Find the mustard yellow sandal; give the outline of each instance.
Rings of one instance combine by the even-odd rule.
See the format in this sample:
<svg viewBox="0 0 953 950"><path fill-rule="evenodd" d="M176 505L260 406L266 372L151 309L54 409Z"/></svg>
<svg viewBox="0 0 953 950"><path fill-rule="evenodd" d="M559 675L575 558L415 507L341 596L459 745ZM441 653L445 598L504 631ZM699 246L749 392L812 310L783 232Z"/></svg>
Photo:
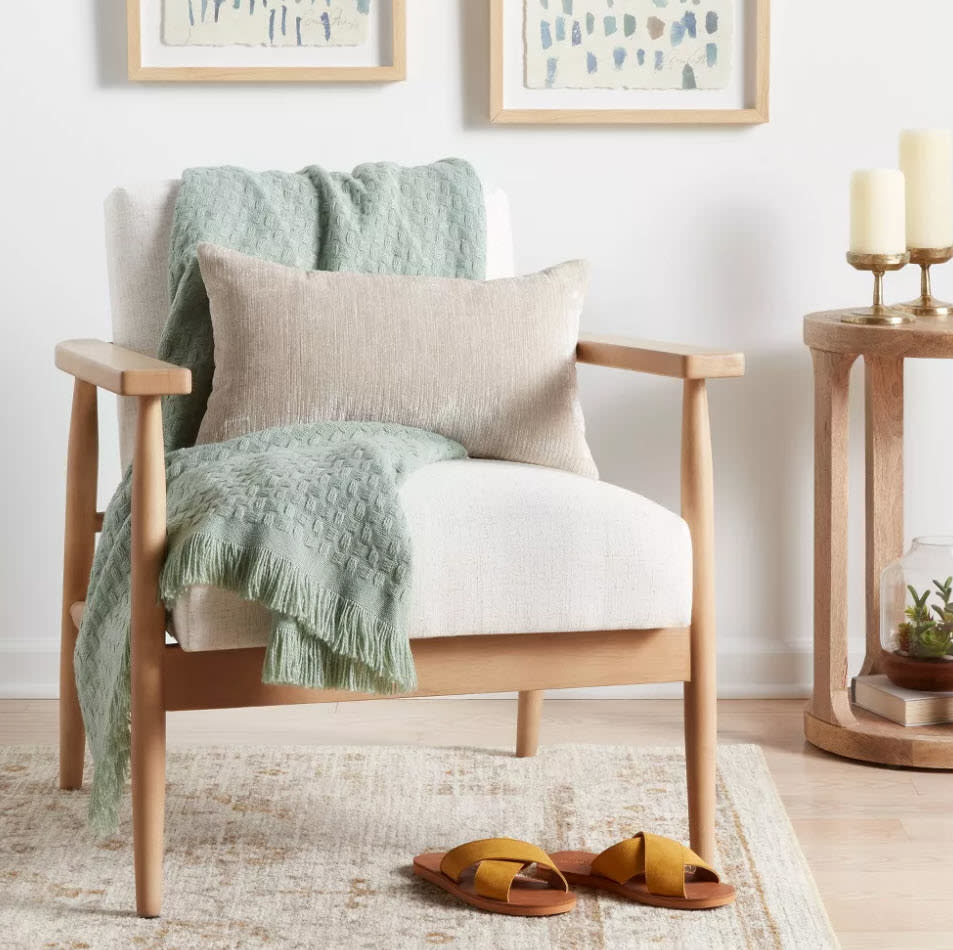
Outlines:
<svg viewBox="0 0 953 950"><path fill-rule="evenodd" d="M576 898L569 891L567 882L550 856L534 845L511 838L494 838L470 842L445 853L430 853L418 855L413 862L413 873L474 907L489 912L519 916L545 916L565 913L575 908ZM548 879L525 876L520 873L532 865L548 873Z"/></svg>
<svg viewBox="0 0 953 950"><path fill-rule="evenodd" d="M555 852L551 857L562 878L572 884L604 890L640 903L667 908L691 910L711 909L733 903L736 896L735 888L720 881L719 874L691 850L680 843L666 837L640 832L633 837L611 846L598 855L580 851ZM548 877L544 867L539 872Z"/></svg>

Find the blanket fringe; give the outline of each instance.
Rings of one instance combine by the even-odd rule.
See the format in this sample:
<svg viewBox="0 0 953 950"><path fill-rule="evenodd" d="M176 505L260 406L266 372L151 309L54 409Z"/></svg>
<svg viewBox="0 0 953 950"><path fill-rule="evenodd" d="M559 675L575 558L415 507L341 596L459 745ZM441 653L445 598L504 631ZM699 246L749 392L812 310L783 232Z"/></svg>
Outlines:
<svg viewBox="0 0 953 950"><path fill-rule="evenodd" d="M160 580L160 596L169 607L191 586L216 586L232 591L249 600L260 602L273 613L273 628L263 670L263 682L304 686L315 689L333 689L390 694L413 691L418 683L408 640L392 624L378 618L362 606L320 586L314 578L299 570L294 563L267 549L252 547L248 549L214 536L200 533L191 535L169 551Z"/></svg>

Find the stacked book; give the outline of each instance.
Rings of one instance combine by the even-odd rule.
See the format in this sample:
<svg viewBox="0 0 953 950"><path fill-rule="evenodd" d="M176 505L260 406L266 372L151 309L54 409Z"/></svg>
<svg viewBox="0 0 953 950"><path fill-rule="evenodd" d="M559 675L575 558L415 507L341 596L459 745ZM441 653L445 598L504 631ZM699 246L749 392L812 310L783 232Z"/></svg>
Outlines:
<svg viewBox="0 0 953 950"><path fill-rule="evenodd" d="M885 675L855 676L852 685L852 697L855 704L887 719L905 726L920 726L953 723L953 692L928 692L911 690L895 686Z"/></svg>

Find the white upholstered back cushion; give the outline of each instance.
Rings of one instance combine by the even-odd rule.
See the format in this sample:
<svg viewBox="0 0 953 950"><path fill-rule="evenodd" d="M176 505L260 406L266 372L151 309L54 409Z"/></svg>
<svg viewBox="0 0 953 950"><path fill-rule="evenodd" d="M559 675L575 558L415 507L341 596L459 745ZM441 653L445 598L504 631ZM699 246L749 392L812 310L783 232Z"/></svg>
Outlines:
<svg viewBox="0 0 953 950"><path fill-rule="evenodd" d="M106 245L114 343L154 356L169 309L168 258L173 213L180 182L174 180L115 189L107 198L105 205ZM487 229L486 275L488 279L514 276L513 244L508 201L504 191L485 186ZM123 468L131 461L134 440L135 399L119 398L120 455Z"/></svg>

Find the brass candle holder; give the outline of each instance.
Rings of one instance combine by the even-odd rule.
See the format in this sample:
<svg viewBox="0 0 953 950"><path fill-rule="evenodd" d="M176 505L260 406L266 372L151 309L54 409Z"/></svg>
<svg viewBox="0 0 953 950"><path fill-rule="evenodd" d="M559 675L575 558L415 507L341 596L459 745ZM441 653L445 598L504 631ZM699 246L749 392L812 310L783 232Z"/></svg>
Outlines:
<svg viewBox="0 0 953 950"><path fill-rule="evenodd" d="M921 267L921 296L915 300L899 305L901 309L918 317L944 318L953 315L953 303L944 302L933 297L931 285L931 267L935 264L941 264L953 259L953 246L936 249L924 249L916 248L909 251L910 261Z"/></svg>
<svg viewBox="0 0 953 950"><path fill-rule="evenodd" d="M910 252L895 254L871 254L848 252L847 261L858 270L869 271L874 274L874 293L872 306L854 311L841 319L844 323L883 326L894 326L912 322L916 319L912 314L883 303L883 277L886 272L900 270L910 262Z"/></svg>

